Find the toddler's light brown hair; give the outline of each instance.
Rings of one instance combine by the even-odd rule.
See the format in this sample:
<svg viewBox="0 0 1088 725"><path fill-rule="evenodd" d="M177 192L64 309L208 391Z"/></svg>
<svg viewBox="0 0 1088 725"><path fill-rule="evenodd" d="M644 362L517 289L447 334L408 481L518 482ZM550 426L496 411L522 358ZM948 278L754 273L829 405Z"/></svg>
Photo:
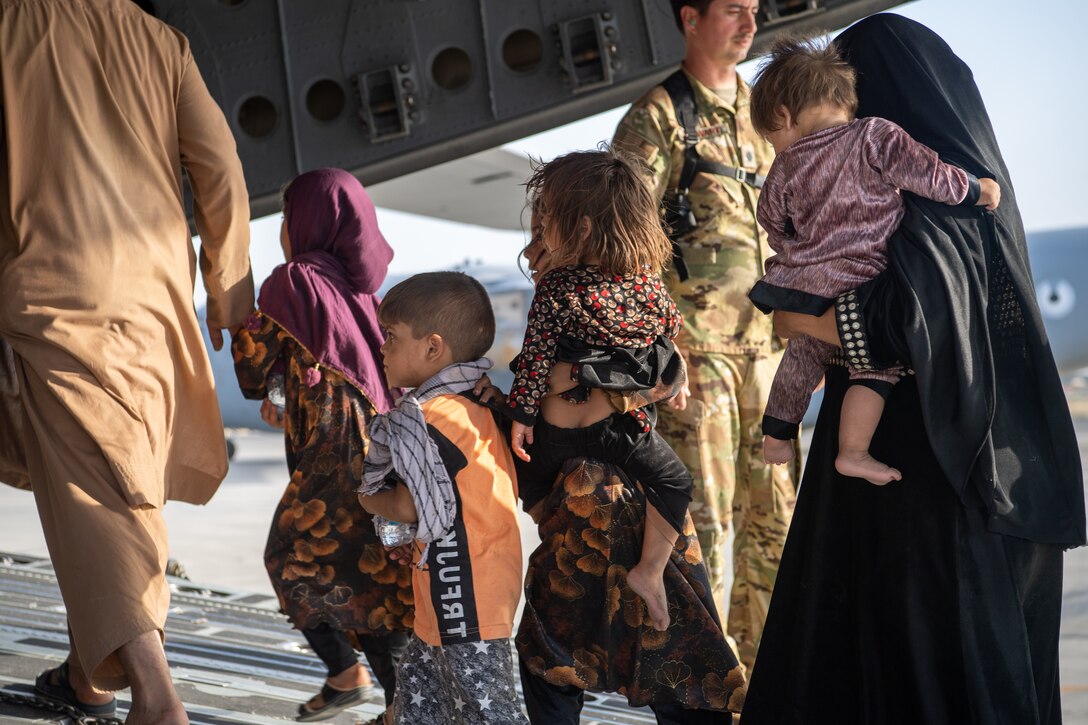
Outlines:
<svg viewBox="0 0 1088 725"><path fill-rule="evenodd" d="M786 35L777 39L753 79L750 102L750 114L754 129L763 136L782 127L782 117L779 109L784 107L795 122L801 112L808 108L824 104L845 109L852 119L857 109L856 76L854 69L844 61L837 49L825 36L817 37Z"/></svg>

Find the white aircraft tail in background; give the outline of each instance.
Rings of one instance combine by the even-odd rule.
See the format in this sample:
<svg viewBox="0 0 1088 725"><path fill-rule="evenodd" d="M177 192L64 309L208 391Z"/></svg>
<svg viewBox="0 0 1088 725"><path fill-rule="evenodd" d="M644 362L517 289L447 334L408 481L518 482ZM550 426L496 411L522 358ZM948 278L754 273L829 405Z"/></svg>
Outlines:
<svg viewBox="0 0 1088 725"><path fill-rule="evenodd" d="M1039 304L1055 359L1061 372L1065 375L1088 366L1088 259L1088 227L1028 233L1028 250Z"/></svg>

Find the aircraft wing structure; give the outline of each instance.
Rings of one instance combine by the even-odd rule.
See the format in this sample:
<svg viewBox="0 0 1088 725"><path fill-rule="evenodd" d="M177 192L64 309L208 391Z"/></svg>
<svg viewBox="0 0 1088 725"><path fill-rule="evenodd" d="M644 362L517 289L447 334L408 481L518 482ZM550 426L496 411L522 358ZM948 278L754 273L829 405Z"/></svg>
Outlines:
<svg viewBox="0 0 1088 725"><path fill-rule="evenodd" d="M209 89L223 109L238 141L255 218L277 211L281 186L302 171L324 166L347 168L369 186L506 143L629 102L670 72L682 57L682 40L666 0L278 0L136 0L147 11L185 32ZM776 32L840 28L869 14L900 4L903 0L763 0L754 54L767 45Z"/></svg>
<svg viewBox="0 0 1088 725"><path fill-rule="evenodd" d="M493 148L377 184L368 188L372 201L379 207L441 219L505 230L521 231L529 226L528 213L525 209L525 182L532 172L530 158L502 148Z"/></svg>

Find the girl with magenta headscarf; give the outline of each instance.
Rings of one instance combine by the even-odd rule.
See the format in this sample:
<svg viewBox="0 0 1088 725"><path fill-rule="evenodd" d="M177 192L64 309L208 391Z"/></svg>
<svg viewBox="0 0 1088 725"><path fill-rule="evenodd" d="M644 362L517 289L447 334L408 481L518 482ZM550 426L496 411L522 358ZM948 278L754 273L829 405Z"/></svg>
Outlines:
<svg viewBox="0 0 1088 725"><path fill-rule="evenodd" d="M872 442L873 454L901 471L903 479L878 488L835 470L840 413L849 378L842 359L827 366L825 392L743 712L744 725L907 725L1058 725L1062 720L1058 664L1064 550L1085 544L1084 486L1076 436L1036 300L1016 193L971 70L937 34L910 19L884 13L865 19L840 35L834 43L857 74L858 117L874 116L891 120L946 161L979 178L993 178L1002 188L998 209L945 205L904 192L905 216L888 243L888 267L880 276L844 293L824 318L788 312L775 318L781 332L807 334L840 347L860 330L877 365L900 363L911 372L892 388Z"/></svg>
<svg viewBox="0 0 1088 725"><path fill-rule="evenodd" d="M360 484L370 419L391 409L394 398L386 382L379 351L384 340L377 319L378 291L394 253L378 229L374 207L362 185L349 172L321 168L298 176L283 192L284 220L280 236L286 263L275 268L260 290L258 308L233 343L236 374L245 397L264 400L261 416L272 425L283 428L290 479L273 518L265 552L266 567L282 609L325 665L329 674L321 692L299 707L299 721L323 720L366 699L372 687L368 671L358 662L356 651L361 649L383 688L387 705L393 699L396 664L406 644L413 617L411 571L390 561L376 535L371 518L358 504L355 490Z"/></svg>

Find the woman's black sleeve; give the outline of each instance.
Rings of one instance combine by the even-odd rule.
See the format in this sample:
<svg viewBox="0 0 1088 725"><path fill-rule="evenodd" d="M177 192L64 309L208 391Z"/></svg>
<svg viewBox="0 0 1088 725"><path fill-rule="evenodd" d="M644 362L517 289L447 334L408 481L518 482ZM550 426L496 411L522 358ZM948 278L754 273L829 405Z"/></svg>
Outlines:
<svg viewBox="0 0 1088 725"><path fill-rule="evenodd" d="M885 272L875 278L839 296L834 305L836 323L845 361L858 369L882 369L899 364L909 367L909 353L904 332L907 322L900 290L893 276Z"/></svg>

